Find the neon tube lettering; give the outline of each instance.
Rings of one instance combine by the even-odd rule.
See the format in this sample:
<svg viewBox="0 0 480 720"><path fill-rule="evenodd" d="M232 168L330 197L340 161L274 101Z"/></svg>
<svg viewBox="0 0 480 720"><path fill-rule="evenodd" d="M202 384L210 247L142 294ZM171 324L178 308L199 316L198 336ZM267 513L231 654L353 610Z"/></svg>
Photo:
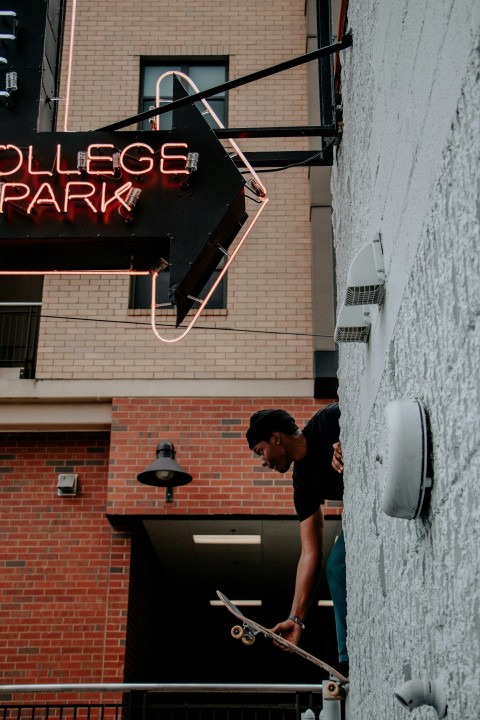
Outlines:
<svg viewBox="0 0 480 720"><path fill-rule="evenodd" d="M55 168L56 172L60 175L64 174L65 175L80 175L81 171L77 169L70 169L62 170L60 166L61 152L61 146L59 143L57 146L55 164Z"/></svg>
<svg viewBox="0 0 480 720"><path fill-rule="evenodd" d="M17 153L19 157L17 166L12 169L8 171L0 171L0 176L4 176L11 175L18 171L22 165L23 159L23 155L20 149L17 146L10 144L5 145L0 145L0 152L4 150L6 151L13 150Z"/></svg>
<svg viewBox="0 0 480 720"><path fill-rule="evenodd" d="M165 168L165 163L169 161L182 161L185 165L187 160L187 155L170 155L166 154L166 150L170 148L183 148L187 149L188 145L185 143L167 143L161 146L161 153L160 172L164 174L190 174L186 169L171 169L169 170Z"/></svg>
<svg viewBox="0 0 480 720"><path fill-rule="evenodd" d="M45 205L50 204L54 206L57 212L61 212L60 208L57 202L52 188L49 183L45 182L39 188L29 205L27 209L27 214L31 214L32 211L35 205ZM42 198L41 196L45 191L47 196Z"/></svg>
<svg viewBox="0 0 480 720"><path fill-rule="evenodd" d="M35 171L33 168L33 147L30 145L28 148L28 166L27 164L28 173L33 176L38 175L44 175L51 176L54 174L50 171L46 170L41 170Z"/></svg>
<svg viewBox="0 0 480 720"><path fill-rule="evenodd" d="M115 190L115 192L110 199L106 200L106 185L107 184L103 183L101 193L100 206L101 212L105 212L105 211L109 204L113 203L116 200L120 202L126 209L131 210L128 204L123 199L122 195L127 195L132 186L132 182L129 181L119 188Z"/></svg>
<svg viewBox="0 0 480 720"><path fill-rule="evenodd" d="M94 170L92 166L97 163L107 162L113 165L113 159L111 155L95 155L93 150L97 148L108 148L113 150L114 146L111 144L96 144L94 145L89 145L87 149L87 156L86 173L92 175L113 175L114 173L113 169L109 170L105 169Z"/></svg>
<svg viewBox="0 0 480 720"><path fill-rule="evenodd" d="M154 152L153 150L149 145L142 143L132 143L123 150L120 156L120 160L119 160L121 168L126 172L130 174L137 175L145 174L151 171L153 164L153 158L144 156L134 157L135 160L140 163L146 163L146 167L140 170L138 169L130 168L124 163L127 158L127 153L134 148L146 148L153 156ZM129 160L133 159L131 156Z"/></svg>
<svg viewBox="0 0 480 720"><path fill-rule="evenodd" d="M96 214L97 209L89 199L95 192L95 186L89 182L81 182L73 181L66 183L64 203L64 212L66 213L68 209L68 204L70 200L83 200ZM79 188L77 192L75 192L75 188ZM82 186L85 190L81 190Z"/></svg>
<svg viewBox="0 0 480 720"><path fill-rule="evenodd" d="M30 194L30 189L26 184L22 183L0 183L0 213L4 213L4 204L10 201L12 202L24 199ZM15 189L18 188L22 188L26 191L22 195L16 194L9 195L7 192L9 188Z"/></svg>

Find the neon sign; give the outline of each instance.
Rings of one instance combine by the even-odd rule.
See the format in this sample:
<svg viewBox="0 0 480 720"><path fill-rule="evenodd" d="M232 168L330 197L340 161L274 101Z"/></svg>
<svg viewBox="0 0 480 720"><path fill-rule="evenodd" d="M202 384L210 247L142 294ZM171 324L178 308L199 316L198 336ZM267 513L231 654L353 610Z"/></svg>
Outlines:
<svg viewBox="0 0 480 720"><path fill-rule="evenodd" d="M136 200L141 191L133 183L146 178L154 182L168 176L182 176L190 174L187 168L188 144L183 142L166 142L157 150L147 143L135 142L118 151L113 144L107 143L90 144L85 151L78 152L76 167L70 167L64 156L61 144L57 144L54 159L50 169L40 167L32 144L25 149L13 144L0 145L0 214L4 214L9 205L21 210L28 215L35 214L45 209L61 214L70 213L80 206L92 213L105 213L111 207L131 211L133 203L128 200L133 196ZM116 187L111 184L115 179L124 179L123 184Z"/></svg>
<svg viewBox="0 0 480 720"><path fill-rule="evenodd" d="M15 133L16 143L10 143L0 136L0 179L0 275L76 273L81 274L123 274L150 275L152 283L151 321L154 334L164 342L177 342L188 332L239 251L268 201L266 189L238 145L231 138L220 142L203 116L207 113L220 129L224 126L204 99L202 113L194 104L173 110L172 130L72 133ZM185 332L176 338L162 338L155 327L155 281L158 273L168 265L170 296L175 307L177 328L192 307L220 260L225 260L223 268ZM178 78L173 77L173 97L186 96L187 92ZM247 213L247 198L254 202L255 215ZM188 79L195 92L198 88Z"/></svg>

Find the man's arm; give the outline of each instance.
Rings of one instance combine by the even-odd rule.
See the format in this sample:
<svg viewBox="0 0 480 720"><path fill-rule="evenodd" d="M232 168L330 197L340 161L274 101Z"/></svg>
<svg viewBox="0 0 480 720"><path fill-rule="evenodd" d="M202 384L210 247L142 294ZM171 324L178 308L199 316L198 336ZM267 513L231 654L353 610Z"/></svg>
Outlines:
<svg viewBox="0 0 480 720"><path fill-rule="evenodd" d="M300 522L301 552L297 568L294 597L292 603L290 617L296 617L303 622L310 606L319 575L323 553L323 513L321 507L313 515ZM298 644L301 634L302 626L290 618L277 624L272 630L291 642Z"/></svg>

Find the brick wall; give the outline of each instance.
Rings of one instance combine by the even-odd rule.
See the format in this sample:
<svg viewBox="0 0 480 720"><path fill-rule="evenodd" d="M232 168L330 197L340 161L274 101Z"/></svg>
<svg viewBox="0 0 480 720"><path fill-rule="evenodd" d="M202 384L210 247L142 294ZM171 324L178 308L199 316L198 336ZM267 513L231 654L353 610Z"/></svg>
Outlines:
<svg viewBox="0 0 480 720"><path fill-rule="evenodd" d="M142 561L137 563L129 610L130 535L122 530L122 515L223 515L227 513L277 515L293 514L291 473L282 476L264 469L248 448L244 437L250 415L259 408L285 407L302 426L326 401L284 398L156 399L118 399L114 401L111 433L46 433L0 434L0 621L1 658L0 663L0 684L122 682L128 611L134 613L155 573L141 570L157 562L141 549ZM154 460L157 443L162 439L174 441L178 463L193 476L192 484L174 489L174 503L165 503L165 490L141 485L135 475ZM75 498L57 497L57 474L68 472L79 473L79 492ZM148 657L139 662L138 649L132 644L127 670L130 681L149 672ZM142 616L130 620L136 628L155 621L155 608L148 609L143 602ZM341 508L334 506L328 512L338 514ZM113 528L106 515L115 516Z"/></svg>
<svg viewBox="0 0 480 720"><path fill-rule="evenodd" d="M109 443L109 434L36 434L0 435L0 564L2 569L0 583L0 630L1 640L0 677L3 684L53 683L115 681L122 680L129 564L129 539L113 530L105 516ZM79 474L79 492L76 498L57 497L57 475L64 472L74 472Z"/></svg>
<svg viewBox="0 0 480 720"><path fill-rule="evenodd" d="M293 514L291 474L279 475L263 468L259 458L255 458L246 443L245 435L250 415L258 409L269 408L283 408L290 412L301 427L326 402L312 399L272 398L216 398L128 399L115 399L112 411L112 428L108 512L112 514L148 513L163 514L214 514L218 513L271 514ZM165 491L139 484L136 480L136 475L155 460L155 450L160 439L173 441L176 451L176 461L194 477L191 484L174 489L174 503L165 504Z"/></svg>

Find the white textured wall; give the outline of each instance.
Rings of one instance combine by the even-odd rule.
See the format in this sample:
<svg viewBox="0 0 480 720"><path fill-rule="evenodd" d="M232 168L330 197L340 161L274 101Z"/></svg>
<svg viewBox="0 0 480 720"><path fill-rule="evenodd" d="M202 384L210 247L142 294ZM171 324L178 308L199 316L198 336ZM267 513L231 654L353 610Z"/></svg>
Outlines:
<svg viewBox="0 0 480 720"><path fill-rule="evenodd" d="M381 231L387 272L385 305L373 311L370 343L340 345L340 397L342 405L342 435L346 461L345 523L347 536L349 643L352 683L349 720L394 720L410 716L393 697L392 689L411 677L425 679L443 675L447 686L449 720L477 720L480 716L480 433L479 429L480 383L480 267L479 254L480 75L479 0L386 0L382 3L350 0L349 21L355 44L343 57L343 88L345 131L333 176L334 228L338 267L338 302L343 301L349 264L360 247ZM418 396L425 404L430 418L433 446L434 486L427 514L413 521L390 518L380 510L380 491L375 457L383 427L384 406L391 400ZM428 719L438 716L432 708L420 708L411 717Z"/></svg>

